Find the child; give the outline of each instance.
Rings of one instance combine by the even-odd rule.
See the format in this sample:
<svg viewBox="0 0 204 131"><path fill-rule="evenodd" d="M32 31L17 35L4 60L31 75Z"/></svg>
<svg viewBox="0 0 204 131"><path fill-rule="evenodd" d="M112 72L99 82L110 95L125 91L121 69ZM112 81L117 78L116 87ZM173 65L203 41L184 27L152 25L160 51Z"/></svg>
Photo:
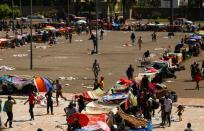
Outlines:
<svg viewBox="0 0 204 131"><path fill-rule="evenodd" d="M184 112L184 106L180 105L177 107L177 109L176 113L178 113L179 121L182 121L182 117L181 119L182 115L182 112Z"/></svg>

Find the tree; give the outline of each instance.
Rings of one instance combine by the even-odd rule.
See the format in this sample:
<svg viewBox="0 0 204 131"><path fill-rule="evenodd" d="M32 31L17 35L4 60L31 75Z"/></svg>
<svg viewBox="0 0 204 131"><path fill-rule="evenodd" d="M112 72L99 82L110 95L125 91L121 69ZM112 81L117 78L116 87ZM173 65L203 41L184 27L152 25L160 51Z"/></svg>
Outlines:
<svg viewBox="0 0 204 131"><path fill-rule="evenodd" d="M6 18L8 18L11 12L12 12L10 8L7 4L4 4L0 5L0 17L1 19Z"/></svg>

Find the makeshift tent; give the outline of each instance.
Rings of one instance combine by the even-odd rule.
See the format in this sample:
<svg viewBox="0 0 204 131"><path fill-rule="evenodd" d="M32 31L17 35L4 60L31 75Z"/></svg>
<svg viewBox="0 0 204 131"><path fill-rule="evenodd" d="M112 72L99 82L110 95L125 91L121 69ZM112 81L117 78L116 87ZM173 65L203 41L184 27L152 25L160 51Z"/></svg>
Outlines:
<svg viewBox="0 0 204 131"><path fill-rule="evenodd" d="M29 84L32 84L32 81L29 79L24 78L17 76L4 75L0 77L0 81L1 81L6 84L10 84L14 85L14 88L15 86L17 90L20 90L25 86Z"/></svg>
<svg viewBox="0 0 204 131"><path fill-rule="evenodd" d="M36 87L39 92L48 92L52 90L53 88L51 81L49 79L40 77L36 77L35 79L34 77L34 83Z"/></svg>
<svg viewBox="0 0 204 131"><path fill-rule="evenodd" d="M104 91L99 88L98 89L91 91L82 92L84 93L82 94L85 100L89 101L92 100L96 100L103 96L105 93Z"/></svg>
<svg viewBox="0 0 204 131"><path fill-rule="evenodd" d="M112 110L118 106L119 105L114 104L110 104L104 103L100 101L91 101L93 102L89 102L86 106L86 107L82 112L82 113L87 114L96 114L94 115L98 114L101 114L108 113Z"/></svg>

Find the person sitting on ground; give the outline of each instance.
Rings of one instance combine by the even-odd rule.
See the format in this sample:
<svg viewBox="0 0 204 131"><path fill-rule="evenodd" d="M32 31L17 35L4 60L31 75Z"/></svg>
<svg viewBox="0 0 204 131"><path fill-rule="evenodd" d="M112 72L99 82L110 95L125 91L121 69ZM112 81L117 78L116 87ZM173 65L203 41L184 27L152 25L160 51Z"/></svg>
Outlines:
<svg viewBox="0 0 204 131"><path fill-rule="evenodd" d="M73 114L77 113L77 109L74 107L74 103L70 102L67 108L66 106L64 109L65 114L66 112L66 119L68 119L70 115L71 116Z"/></svg>
<svg viewBox="0 0 204 131"><path fill-rule="evenodd" d="M145 53L144 51L143 57L144 61L148 61L150 58L150 51L148 49Z"/></svg>
<svg viewBox="0 0 204 131"><path fill-rule="evenodd" d="M186 131L193 131L193 129L191 129L191 123L187 123L187 128L183 130Z"/></svg>
<svg viewBox="0 0 204 131"><path fill-rule="evenodd" d="M99 87L103 90L104 90L104 77L102 75L99 83Z"/></svg>
<svg viewBox="0 0 204 131"><path fill-rule="evenodd" d="M71 129L69 130L74 131L78 129L81 129L81 126L79 122L78 118L74 118L74 123L70 125L70 127Z"/></svg>

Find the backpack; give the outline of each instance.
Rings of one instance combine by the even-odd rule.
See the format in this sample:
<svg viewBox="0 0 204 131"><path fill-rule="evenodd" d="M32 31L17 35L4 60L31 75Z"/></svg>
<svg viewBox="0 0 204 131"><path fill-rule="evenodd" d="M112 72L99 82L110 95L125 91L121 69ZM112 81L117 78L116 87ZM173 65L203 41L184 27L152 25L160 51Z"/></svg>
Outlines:
<svg viewBox="0 0 204 131"><path fill-rule="evenodd" d="M157 100L152 100L152 108L154 109L158 109L159 107L159 103L157 102L155 101Z"/></svg>

